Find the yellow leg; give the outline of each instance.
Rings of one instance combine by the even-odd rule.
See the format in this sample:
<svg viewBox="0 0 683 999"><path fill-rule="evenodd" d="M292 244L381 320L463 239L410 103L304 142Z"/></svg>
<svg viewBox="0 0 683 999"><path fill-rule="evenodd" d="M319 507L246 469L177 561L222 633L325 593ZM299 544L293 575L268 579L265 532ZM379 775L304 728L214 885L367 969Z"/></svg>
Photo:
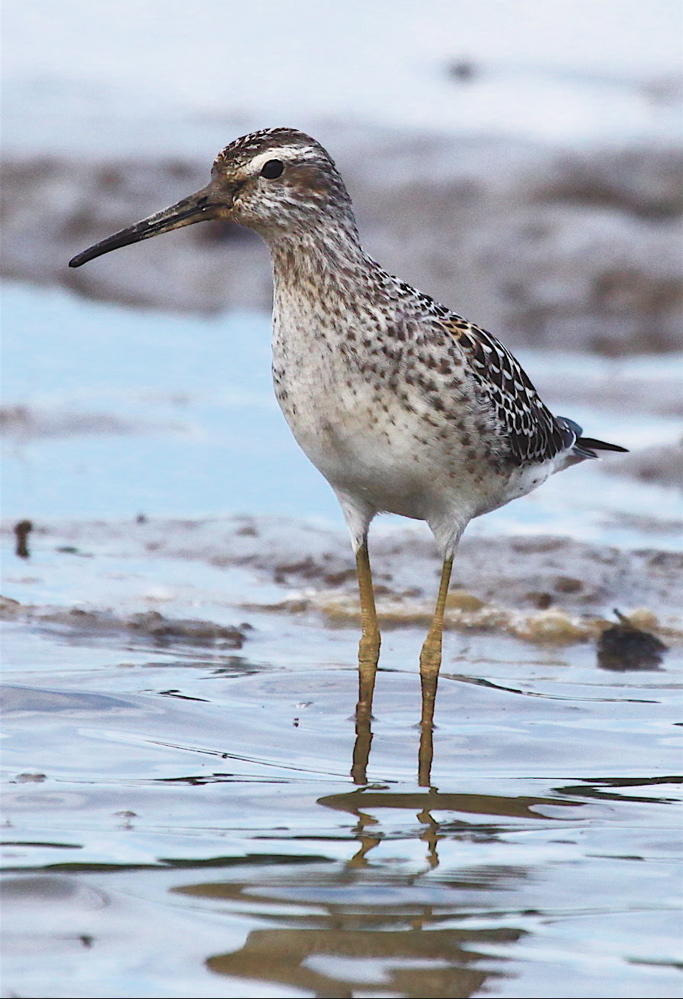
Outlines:
<svg viewBox="0 0 683 999"><path fill-rule="evenodd" d="M359 677L359 693L358 712L371 713L375 679L380 647L380 634L377 620L372 579L367 545L365 541L357 552L356 563L360 600L361 624L361 634L358 653Z"/></svg>
<svg viewBox="0 0 683 999"><path fill-rule="evenodd" d="M433 716L436 688L438 676L434 674L432 680L433 696L427 696L424 678L422 682L422 711L418 760L418 784L422 787L431 787L431 772L433 760Z"/></svg>
<svg viewBox="0 0 683 999"><path fill-rule="evenodd" d="M373 736L371 725L371 703L365 706L359 701L356 711L355 730L356 737L354 744L352 763L350 774L355 784L362 785L367 784L367 771Z"/></svg>
<svg viewBox="0 0 683 999"><path fill-rule="evenodd" d="M442 640L445 606L451 577L453 561L452 557L444 559L436 605L429 631L425 639L420 656L420 669L422 689L422 714L421 723L423 727L432 728L437 684L442 655Z"/></svg>

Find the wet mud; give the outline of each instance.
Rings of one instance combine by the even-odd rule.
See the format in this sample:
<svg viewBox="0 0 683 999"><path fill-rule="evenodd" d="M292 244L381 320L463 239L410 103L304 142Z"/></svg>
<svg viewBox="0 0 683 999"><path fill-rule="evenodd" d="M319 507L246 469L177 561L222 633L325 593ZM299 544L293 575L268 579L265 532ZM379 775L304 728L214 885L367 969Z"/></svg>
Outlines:
<svg viewBox="0 0 683 999"><path fill-rule="evenodd" d="M455 630L508 634L529 642L562 644L598 639L614 625L613 607L621 607L632 627L648 629L677 643L683 639L683 621L678 595L683 573L683 553L653 548L630 551L553 536L466 537L459 548L446 610L446 626ZM358 598L350 548L345 532L291 519L238 517L189 519L137 518L135 523L101 521L34 525L33 538L38 549L97 561L100 551L123 560L135 559L162 566L167 561L211 566L227 574L250 572L251 586L235 603L248 616L250 611L319 615L329 624L354 628L358 621ZM388 628L429 624L441 567L431 538L421 529L395 527L380 531L371 548L379 615ZM58 625L95 633L143 635L155 639L240 648L248 634L248 625L226 627L204 620L168 618L155 609L125 615L118 608L71 606L57 608L6 600L0 610L7 619L21 619L41 626ZM83 570L85 579L93 571L90 565Z"/></svg>
<svg viewBox="0 0 683 999"><path fill-rule="evenodd" d="M227 627L201 620L168 618L158 611L151 610L125 615L106 610L84 609L76 606L66 610L52 607L27 605L0 596L0 621L20 620L42 630L61 627L71 629L74 636L95 638L99 637L118 638L123 641L133 638L138 638L162 645L196 645L220 649L241 649L250 625L244 624L240 627Z"/></svg>

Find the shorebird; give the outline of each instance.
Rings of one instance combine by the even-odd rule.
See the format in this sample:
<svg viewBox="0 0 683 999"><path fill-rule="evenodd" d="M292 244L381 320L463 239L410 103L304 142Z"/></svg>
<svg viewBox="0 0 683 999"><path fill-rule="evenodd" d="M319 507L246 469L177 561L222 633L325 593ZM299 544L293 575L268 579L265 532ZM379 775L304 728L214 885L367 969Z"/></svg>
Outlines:
<svg viewBox="0 0 683 999"><path fill-rule="evenodd" d="M432 689L432 703L441 662L444 613L456 546L469 521L535 489L552 474L605 451L625 451L623 447L583 436L578 423L550 413L517 360L493 335L385 271L361 246L349 193L331 157L315 139L293 128L270 128L245 135L228 144L215 159L207 187L80 252L69 263L74 268L112 250L203 220L224 219L249 227L261 235L270 247L274 280L272 376L277 399L297 442L334 489L347 522L355 555L360 599L361 634L358 659L361 676L359 708L371 704L380 643L367 541L369 525L378 512L388 512L428 522L443 562L433 617L420 654L423 700L426 686Z"/></svg>

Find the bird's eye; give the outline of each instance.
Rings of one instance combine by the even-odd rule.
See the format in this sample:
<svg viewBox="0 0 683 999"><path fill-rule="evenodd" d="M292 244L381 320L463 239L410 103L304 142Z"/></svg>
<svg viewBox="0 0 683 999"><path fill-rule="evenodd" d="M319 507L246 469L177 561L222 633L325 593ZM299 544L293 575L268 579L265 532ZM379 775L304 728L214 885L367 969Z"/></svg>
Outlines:
<svg viewBox="0 0 683 999"><path fill-rule="evenodd" d="M282 161L278 159L271 159L265 163L261 170L261 175L268 179L275 179L281 176L284 169L284 165Z"/></svg>

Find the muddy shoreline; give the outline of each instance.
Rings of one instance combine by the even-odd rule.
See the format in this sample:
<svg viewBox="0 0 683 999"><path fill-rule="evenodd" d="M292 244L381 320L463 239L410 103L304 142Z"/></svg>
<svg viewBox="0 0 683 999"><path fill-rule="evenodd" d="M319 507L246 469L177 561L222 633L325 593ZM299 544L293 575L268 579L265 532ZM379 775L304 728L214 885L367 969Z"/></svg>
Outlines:
<svg viewBox="0 0 683 999"><path fill-rule="evenodd" d="M320 132L336 159L352 193L365 246L382 264L513 344L591 351L608 355L680 350L683 313L683 285L678 264L683 243L683 151L676 147L638 146L571 153L526 142L492 139L403 136L328 125ZM271 284L268 256L257 237L241 228L212 222L154 242L154 252L126 249L77 271L67 269L67 260L74 252L206 183L212 151L189 159L113 158L72 160L46 155L38 159L9 158L3 163L3 276L38 283L59 283L91 297L176 311L211 312L228 308L270 308Z"/></svg>
<svg viewBox="0 0 683 999"><path fill-rule="evenodd" d="M356 627L358 614L355 575L345 532L287 518L234 516L224 518L78 522L35 525L28 548L43 558L81 559L76 582L62 607L7 599L0 609L3 618L41 628L65 628L88 634L224 648L240 648L249 638L249 613L316 615L327 626ZM597 639L615 623L614 608L629 616L631 623L677 644L683 640L683 625L676 595L683 573L683 554L654 548L630 551L553 536L465 537L460 545L447 614L447 626L456 630L507 634L534 643L564 644ZM386 628L427 624L440 571L432 540L416 528L384 528L373 538L372 551L379 611ZM228 599L233 624L226 625L204 618L208 608L177 600L179 590L167 581L168 566L193 563L222 570L228 590L238 572L240 596ZM117 559L124 582L128 566L145 563L165 593L142 593L131 611L128 597L93 597L88 582L103 556ZM33 579L31 557L16 562L7 576L8 584L44 583L40 576ZM158 610L160 600L182 610L179 614ZM8 535L14 526L5 524L3 532Z"/></svg>

